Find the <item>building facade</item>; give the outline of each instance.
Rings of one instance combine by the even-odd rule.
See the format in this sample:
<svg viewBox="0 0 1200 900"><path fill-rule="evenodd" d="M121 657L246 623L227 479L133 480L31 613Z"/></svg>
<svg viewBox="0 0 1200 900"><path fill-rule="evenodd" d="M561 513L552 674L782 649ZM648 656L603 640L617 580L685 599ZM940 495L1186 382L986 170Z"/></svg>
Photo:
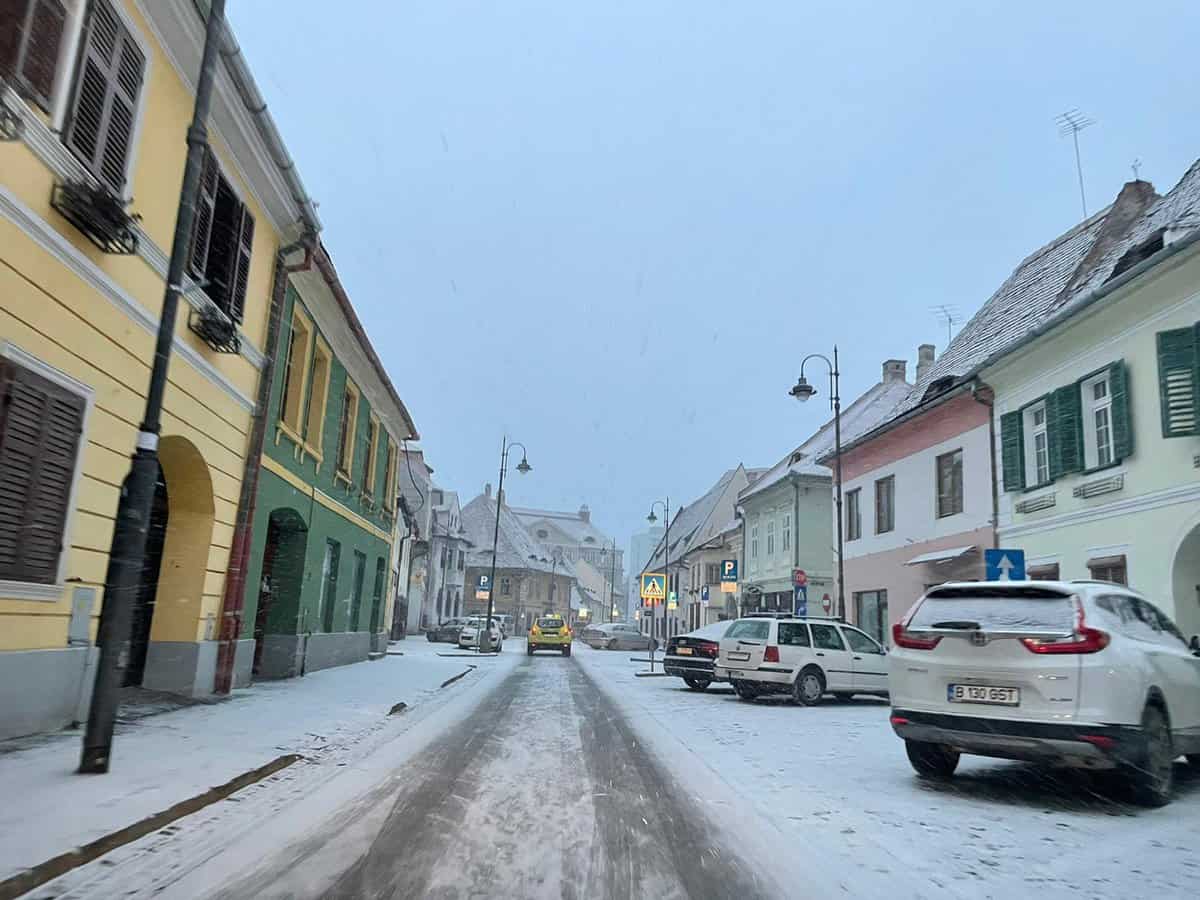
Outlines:
<svg viewBox="0 0 1200 900"><path fill-rule="evenodd" d="M461 510L457 493L434 486L431 490L432 513L429 558L431 562L429 588L426 594L426 601L430 608L421 615L431 623L439 623L446 619L462 615L465 607L465 577L467 552L471 545L462 523Z"/></svg>
<svg viewBox="0 0 1200 900"><path fill-rule="evenodd" d="M736 618L739 614L738 590L741 586L735 583L733 591L724 591L721 580L722 566L727 560L734 560L740 568L742 561L742 520L736 519L717 532L713 537L686 553L681 562L688 570L686 598L684 608L686 621L683 630L688 631L716 622Z"/></svg>
<svg viewBox="0 0 1200 900"><path fill-rule="evenodd" d="M7 123L0 149L0 360L6 411L0 426L0 470L5 480L3 519L17 524L0 537L0 737L58 727L83 718L93 677L94 645L116 508L143 412L175 222L205 22L191 3L130 0L7 3L0 15L0 29L10 38L0 52L0 117ZM321 226L294 169L277 168L279 136L240 57L218 64L198 220L175 333L158 446L160 468L143 583L123 664L124 683L191 694L213 691L224 590L264 355L277 252L281 245ZM36 8L43 16L36 31L30 26Z"/></svg>

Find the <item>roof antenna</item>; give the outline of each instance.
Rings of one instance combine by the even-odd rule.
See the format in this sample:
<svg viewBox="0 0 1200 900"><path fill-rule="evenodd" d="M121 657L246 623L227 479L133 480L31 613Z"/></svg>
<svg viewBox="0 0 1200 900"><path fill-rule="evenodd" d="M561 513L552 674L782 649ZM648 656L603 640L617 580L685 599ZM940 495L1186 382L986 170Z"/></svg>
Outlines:
<svg viewBox="0 0 1200 900"><path fill-rule="evenodd" d="M941 304L929 307L939 321L945 325L947 333L947 345L950 343L952 335L952 328L961 321L960 315L956 305Z"/></svg>
<svg viewBox="0 0 1200 900"><path fill-rule="evenodd" d="M1060 135L1065 136L1069 134L1073 137L1083 217L1088 218L1078 139L1079 132L1095 124L1095 120L1090 118L1083 114L1076 108L1072 108L1056 117Z"/></svg>

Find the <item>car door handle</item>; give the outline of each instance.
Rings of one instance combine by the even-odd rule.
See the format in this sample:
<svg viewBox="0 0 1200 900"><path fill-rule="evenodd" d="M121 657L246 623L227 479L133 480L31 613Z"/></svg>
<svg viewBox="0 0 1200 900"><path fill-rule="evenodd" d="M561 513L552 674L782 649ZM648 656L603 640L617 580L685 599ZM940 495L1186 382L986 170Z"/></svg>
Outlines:
<svg viewBox="0 0 1200 900"><path fill-rule="evenodd" d="M818 656L822 657L826 655L822 652L817 651L815 655Z"/></svg>
<svg viewBox="0 0 1200 900"><path fill-rule="evenodd" d="M855 660L862 660L862 657L857 655L856 655L852 657Z"/></svg>

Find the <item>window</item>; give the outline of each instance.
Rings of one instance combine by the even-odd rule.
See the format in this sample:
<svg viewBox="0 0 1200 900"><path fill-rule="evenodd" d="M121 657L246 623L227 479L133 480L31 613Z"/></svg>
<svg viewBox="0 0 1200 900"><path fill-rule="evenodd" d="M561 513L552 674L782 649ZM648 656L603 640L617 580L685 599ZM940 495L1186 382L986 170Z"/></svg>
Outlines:
<svg viewBox="0 0 1200 900"><path fill-rule="evenodd" d="M758 525L756 521L751 527L751 560L757 560L758 556Z"/></svg>
<svg viewBox="0 0 1200 900"><path fill-rule="evenodd" d="M323 458L323 439L324 423L328 394L332 356L328 346L321 338L317 336L314 347L304 437L306 447L319 460Z"/></svg>
<svg viewBox="0 0 1200 900"><path fill-rule="evenodd" d="M308 380L314 329L311 322L297 305L293 312L285 366L283 394L280 407L280 420L298 439L302 433L301 411L303 407L304 393Z"/></svg>
<svg viewBox="0 0 1200 900"><path fill-rule="evenodd" d="M852 652L882 655L883 651L881 646L876 640L859 630L849 627L842 627L842 633Z"/></svg>
<svg viewBox="0 0 1200 900"><path fill-rule="evenodd" d="M1046 402L1041 401L1025 409L1022 413L1025 437L1025 450L1024 455L1027 462L1024 487L1031 487L1048 483L1050 479L1049 437L1048 432Z"/></svg>
<svg viewBox="0 0 1200 900"><path fill-rule="evenodd" d="M744 619L734 623L726 633L725 638L740 638L750 640L759 640L764 641L768 639L770 630L770 621L766 619Z"/></svg>
<svg viewBox="0 0 1200 900"><path fill-rule="evenodd" d="M937 517L942 518L963 512L963 488L962 449L957 450L938 456L936 460L937 490Z"/></svg>
<svg viewBox="0 0 1200 900"><path fill-rule="evenodd" d="M1162 432L1165 438L1200 434L1200 322L1194 326L1162 332L1156 334Z"/></svg>
<svg viewBox="0 0 1200 900"><path fill-rule="evenodd" d="M710 563L705 565L705 583L711 585L716 584L720 582L720 565L715 563Z"/></svg>
<svg viewBox="0 0 1200 900"><path fill-rule="evenodd" d="M211 148L206 148L200 180L189 264L190 273L203 281L206 293L235 323L243 321L254 230L254 219L223 174Z"/></svg>
<svg viewBox="0 0 1200 900"><path fill-rule="evenodd" d="M375 493L377 465L378 461L378 447L380 431L379 419L373 414L369 418L368 441L366 468L364 476L364 490L371 495Z"/></svg>
<svg viewBox="0 0 1200 900"><path fill-rule="evenodd" d="M338 571L340 563L340 543L331 539L327 539L322 571L321 616L322 628L325 633L332 633L334 626L334 615L336 603L337 591Z"/></svg>
<svg viewBox="0 0 1200 900"><path fill-rule="evenodd" d="M1109 465L1113 462L1112 401L1107 372L1082 383L1081 397L1084 413L1084 447L1086 468L1095 468Z"/></svg>
<svg viewBox="0 0 1200 900"><path fill-rule="evenodd" d="M778 644L788 646L811 647L811 641L807 626L801 623L780 622L778 628Z"/></svg>
<svg viewBox="0 0 1200 900"><path fill-rule="evenodd" d="M783 518L782 531L782 548L785 552L791 549L791 532L792 528L791 513L786 513Z"/></svg>
<svg viewBox="0 0 1200 900"><path fill-rule="evenodd" d="M394 510L397 498L397 445L389 439L386 454L383 505L389 511Z"/></svg>
<svg viewBox="0 0 1200 900"><path fill-rule="evenodd" d="M861 489L855 489L845 494L846 507L845 540L851 541L861 538L861 518L860 499Z"/></svg>
<svg viewBox="0 0 1200 900"><path fill-rule="evenodd" d="M460 549L458 553L458 557L457 570L461 572L465 570L465 550Z"/></svg>
<svg viewBox="0 0 1200 900"><path fill-rule="evenodd" d="M813 645L816 649L836 650L834 651L844 650L845 646L837 628L833 625L810 623Z"/></svg>
<svg viewBox="0 0 1200 900"><path fill-rule="evenodd" d="M881 643L885 640L888 624L888 592L884 589L855 592L853 598L858 626Z"/></svg>
<svg viewBox="0 0 1200 900"><path fill-rule="evenodd" d="M118 195L123 194L145 64L143 53L107 0L95 0L79 60L79 74L65 142L86 167L104 186Z"/></svg>
<svg viewBox="0 0 1200 900"><path fill-rule="evenodd" d="M345 384L342 410L339 427L339 435L337 457L337 473L348 479L352 476L358 413L359 391L348 377Z"/></svg>
<svg viewBox="0 0 1200 900"><path fill-rule="evenodd" d="M49 585L57 584L87 401L81 394L9 358L0 358L0 580Z"/></svg>
<svg viewBox="0 0 1200 900"><path fill-rule="evenodd" d="M1126 557L1122 555L1109 556L1090 559L1087 564L1092 580L1109 582L1115 584L1128 585Z"/></svg>
<svg viewBox="0 0 1200 900"><path fill-rule="evenodd" d="M894 476L889 476L875 481L875 530L876 534L891 532L894 528Z"/></svg>
<svg viewBox="0 0 1200 900"><path fill-rule="evenodd" d="M775 522L773 518L768 520L766 528L766 553L768 557L773 556L775 551Z"/></svg>
<svg viewBox="0 0 1200 900"><path fill-rule="evenodd" d="M66 16L66 8L61 0L8 0L0 9L0 33L5 34L0 44L0 75L37 103L44 111L49 112L51 99Z"/></svg>
<svg viewBox="0 0 1200 900"><path fill-rule="evenodd" d="M511 596L511 579L508 577L501 577L500 582L500 594L503 596Z"/></svg>
<svg viewBox="0 0 1200 900"><path fill-rule="evenodd" d="M1028 580L1056 581L1060 579L1060 568L1058 563L1028 567L1026 572Z"/></svg>

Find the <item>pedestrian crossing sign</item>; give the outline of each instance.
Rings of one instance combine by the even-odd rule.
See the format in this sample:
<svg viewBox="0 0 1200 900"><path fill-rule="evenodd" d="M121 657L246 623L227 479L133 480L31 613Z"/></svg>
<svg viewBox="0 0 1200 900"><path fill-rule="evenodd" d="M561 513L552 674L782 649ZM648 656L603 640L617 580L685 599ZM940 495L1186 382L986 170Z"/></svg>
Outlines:
<svg viewBox="0 0 1200 900"><path fill-rule="evenodd" d="M660 603L666 598L665 577L664 573L643 573L641 577L641 598L652 603Z"/></svg>

